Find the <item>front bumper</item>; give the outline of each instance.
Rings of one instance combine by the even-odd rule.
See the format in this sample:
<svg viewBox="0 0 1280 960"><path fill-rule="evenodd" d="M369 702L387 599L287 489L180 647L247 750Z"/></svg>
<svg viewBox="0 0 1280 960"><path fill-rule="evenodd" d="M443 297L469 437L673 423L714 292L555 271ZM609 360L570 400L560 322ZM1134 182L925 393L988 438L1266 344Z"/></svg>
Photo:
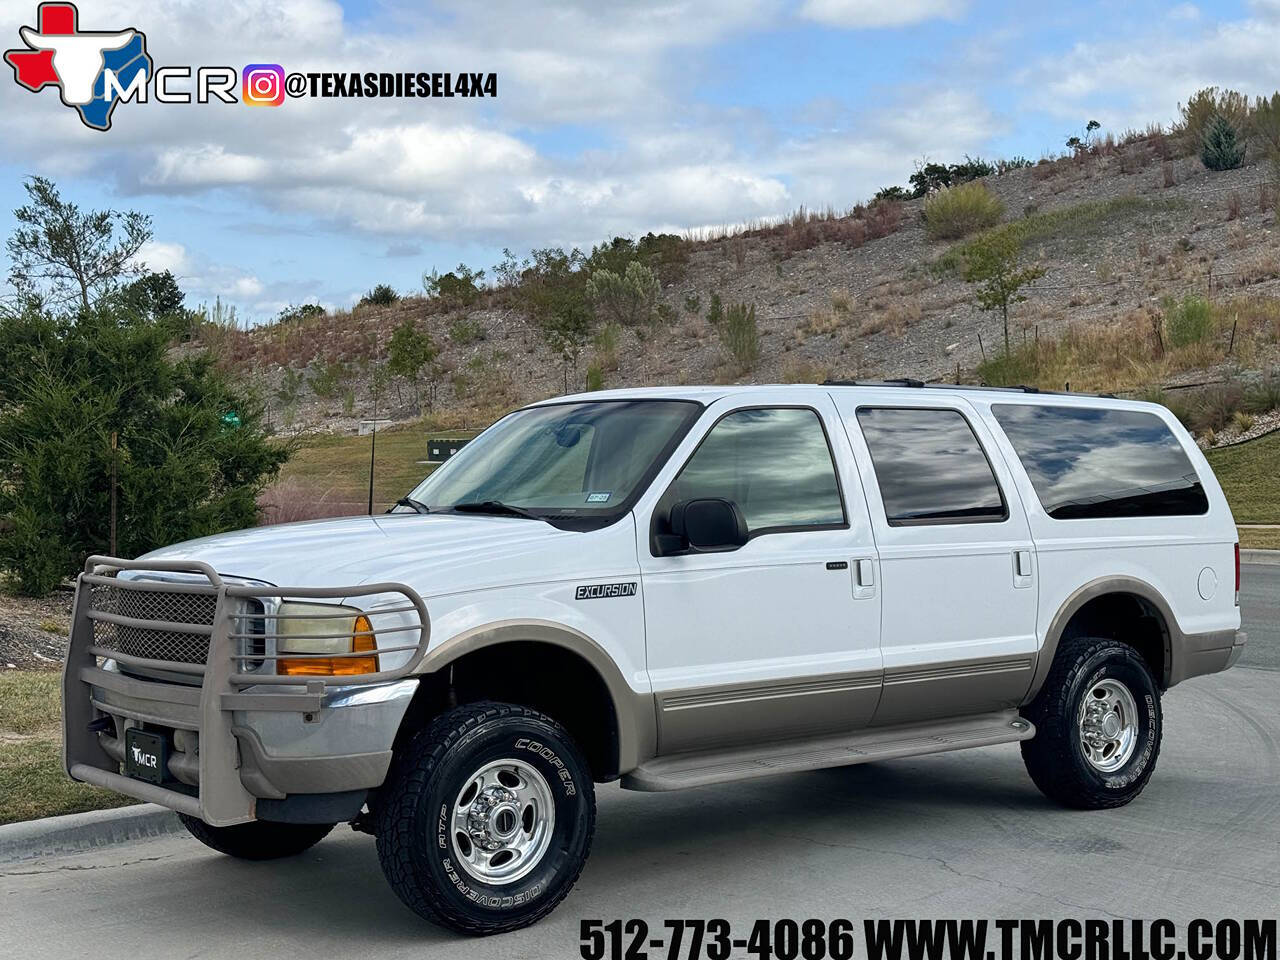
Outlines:
<svg viewBox="0 0 1280 960"><path fill-rule="evenodd" d="M380 786L391 762L391 746L418 684L416 677L382 684L333 688L322 695L318 708L312 711L232 710L231 731L237 743L239 780L254 798L282 799L290 795L344 792ZM178 783L199 788L199 720L187 704L154 699L160 693L151 682L137 681L108 668L90 686L92 703L101 716L112 718L112 729L97 734L103 750L118 764L124 761L124 730L133 725L173 732L173 747L169 753L169 775Z"/></svg>
<svg viewBox="0 0 1280 960"><path fill-rule="evenodd" d="M281 589L267 585L226 583L208 566L190 561L164 564L93 557L78 581L68 655L63 675L64 764L69 776L224 826L268 816L296 798L317 795L357 797L385 780L395 735L420 681L413 674L429 644L429 620L425 604L411 588L398 584L370 584L349 587ZM379 656L378 672L357 675L292 677L275 675L273 641L288 614L256 612L257 633L245 628L247 598L372 598L360 606L371 623ZM124 775L126 736L132 726L160 736L167 745L167 765L161 785ZM212 622L148 615L151 610L188 596L203 597ZM153 635L159 651L188 636L207 637L207 654L193 660L157 659L148 644ZM119 579L105 574L140 570L187 574L187 580ZM113 607L98 595L106 588L130 599L129 605Z"/></svg>

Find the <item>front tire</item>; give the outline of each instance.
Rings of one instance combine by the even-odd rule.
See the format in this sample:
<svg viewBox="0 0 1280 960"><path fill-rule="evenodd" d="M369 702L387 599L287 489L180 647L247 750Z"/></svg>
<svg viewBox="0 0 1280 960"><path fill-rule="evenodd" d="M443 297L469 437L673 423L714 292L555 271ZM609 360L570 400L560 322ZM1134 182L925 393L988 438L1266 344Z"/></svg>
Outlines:
<svg viewBox="0 0 1280 960"><path fill-rule="evenodd" d="M1103 809L1126 805L1140 794L1154 771L1162 738L1162 715L1159 690L1148 664L1133 647L1111 639L1075 638L1062 642L1040 693L1022 712L1038 728L1035 738L1021 742L1022 758L1033 781L1046 796L1066 806L1081 809Z"/></svg>
<svg viewBox="0 0 1280 960"><path fill-rule="evenodd" d="M231 826L213 827L194 817L179 813L179 819L193 836L207 846L219 852L241 859L253 861L272 860L299 854L324 838L333 828L333 824L292 824L257 820Z"/></svg>
<svg viewBox="0 0 1280 960"><path fill-rule="evenodd" d="M585 759L566 731L551 718L523 706L486 702L461 706L440 716L406 746L378 794L375 826L379 859L390 886L405 904L426 919L464 934L485 935L526 927L549 913L567 895L583 869L590 848L595 822L594 786Z"/></svg>

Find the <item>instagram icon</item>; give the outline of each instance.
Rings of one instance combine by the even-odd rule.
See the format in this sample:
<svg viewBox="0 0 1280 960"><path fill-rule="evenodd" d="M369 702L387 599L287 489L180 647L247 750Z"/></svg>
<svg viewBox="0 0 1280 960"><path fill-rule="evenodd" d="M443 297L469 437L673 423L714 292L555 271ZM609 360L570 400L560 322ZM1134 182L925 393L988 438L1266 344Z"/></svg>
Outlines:
<svg viewBox="0 0 1280 960"><path fill-rule="evenodd" d="M248 64L242 70L242 103L252 106L278 106L283 102L285 95L285 73L279 64Z"/></svg>

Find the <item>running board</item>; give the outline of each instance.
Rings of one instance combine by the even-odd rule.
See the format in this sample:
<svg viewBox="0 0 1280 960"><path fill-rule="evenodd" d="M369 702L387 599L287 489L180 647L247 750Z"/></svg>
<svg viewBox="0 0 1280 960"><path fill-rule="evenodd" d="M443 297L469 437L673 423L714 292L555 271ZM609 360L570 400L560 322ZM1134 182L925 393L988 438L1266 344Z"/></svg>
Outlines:
<svg viewBox="0 0 1280 960"><path fill-rule="evenodd" d="M990 714L886 728L866 728L853 733L722 750L679 754L651 759L623 776L620 784L624 789L655 792L666 791L785 773L834 767L1020 741L1034 737L1035 727L1012 710Z"/></svg>

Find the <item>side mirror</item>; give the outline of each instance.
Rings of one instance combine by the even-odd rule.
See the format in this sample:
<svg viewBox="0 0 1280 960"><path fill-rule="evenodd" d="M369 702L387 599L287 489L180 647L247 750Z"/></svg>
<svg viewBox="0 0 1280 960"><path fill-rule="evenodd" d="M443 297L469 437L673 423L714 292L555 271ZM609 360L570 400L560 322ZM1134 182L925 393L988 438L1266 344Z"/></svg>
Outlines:
<svg viewBox="0 0 1280 960"><path fill-rule="evenodd" d="M681 501L672 508L670 516L670 533L657 536L656 540L661 556L688 551L715 551L736 549L747 543L748 535L746 522L737 504L730 500L721 498L705 498Z"/></svg>

